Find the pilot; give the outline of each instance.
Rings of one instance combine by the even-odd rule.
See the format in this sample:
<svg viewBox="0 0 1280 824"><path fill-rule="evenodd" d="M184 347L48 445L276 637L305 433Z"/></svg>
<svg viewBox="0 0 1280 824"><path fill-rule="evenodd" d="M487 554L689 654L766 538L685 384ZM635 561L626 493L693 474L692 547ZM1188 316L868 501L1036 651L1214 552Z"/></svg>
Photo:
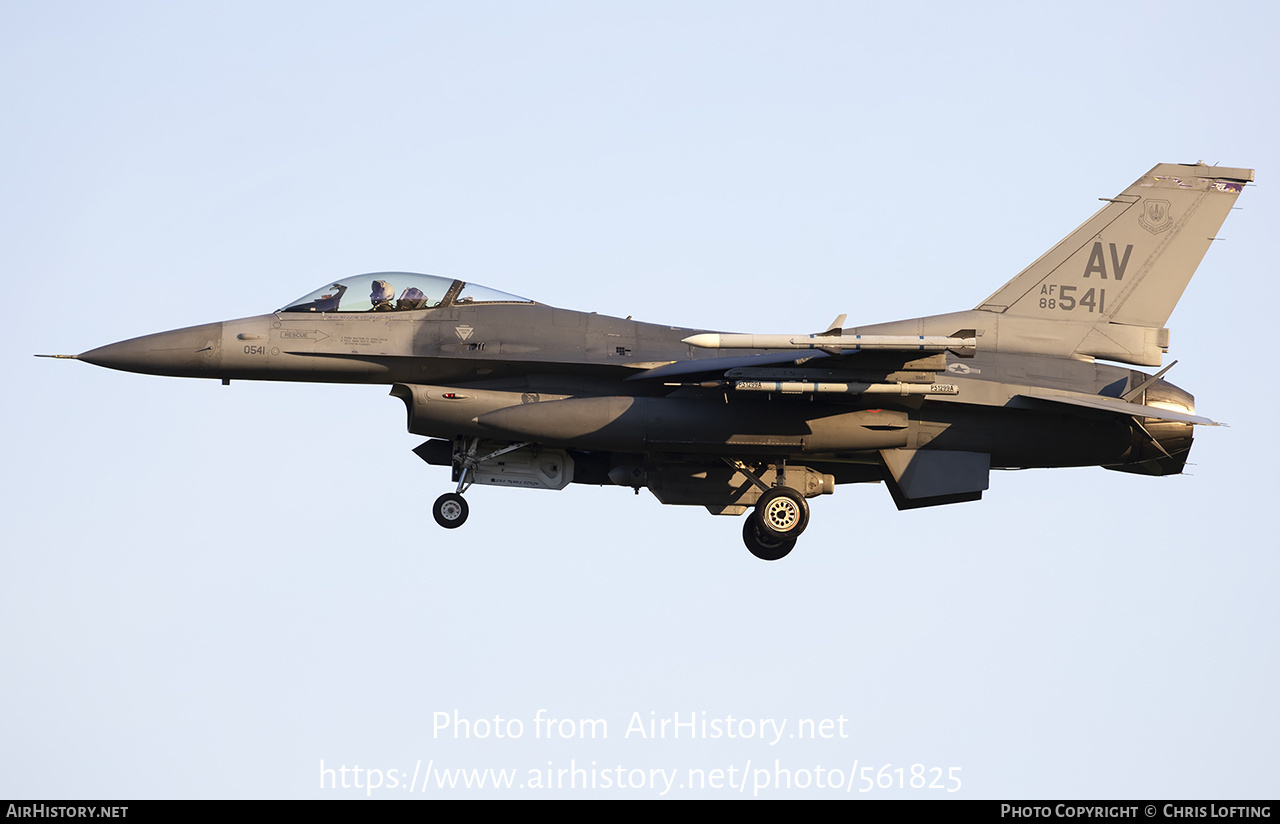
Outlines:
<svg viewBox="0 0 1280 824"><path fill-rule="evenodd" d="M415 287L410 287L405 289L396 304L396 310L410 310L423 308L427 302L427 297L421 290Z"/></svg>
<svg viewBox="0 0 1280 824"><path fill-rule="evenodd" d="M395 297L394 289L388 282L381 280L374 280L372 284L370 299L372 306L371 311L389 311L395 308L392 302Z"/></svg>

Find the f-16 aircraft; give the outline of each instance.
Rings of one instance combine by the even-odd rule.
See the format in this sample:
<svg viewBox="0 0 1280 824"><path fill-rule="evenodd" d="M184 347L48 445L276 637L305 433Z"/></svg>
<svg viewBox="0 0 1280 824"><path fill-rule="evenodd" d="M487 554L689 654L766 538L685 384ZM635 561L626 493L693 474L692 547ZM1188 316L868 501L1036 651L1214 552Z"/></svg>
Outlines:
<svg viewBox="0 0 1280 824"><path fill-rule="evenodd" d="M388 272L341 278L268 314L143 336L67 357L114 369L181 377L386 384L407 409L409 432L429 438L414 450L426 463L451 468L454 487L434 503L434 519L445 528L461 527L469 515L465 493L473 483L556 491L572 483L646 488L664 504L699 505L718 515L743 515L742 539L755 556L771 561L789 554L810 521L809 497L833 493L839 484L883 482L900 510L979 500L994 469L1089 466L1145 475L1178 474L1185 466L1195 426L1214 423L1195 414L1193 395L1163 380L1172 363L1152 375L1123 365L1161 367L1171 339L1165 323L1253 170L1200 165L1158 164L987 299L964 311L846 329L844 314L812 334L740 334L671 327L563 309L446 276Z"/></svg>

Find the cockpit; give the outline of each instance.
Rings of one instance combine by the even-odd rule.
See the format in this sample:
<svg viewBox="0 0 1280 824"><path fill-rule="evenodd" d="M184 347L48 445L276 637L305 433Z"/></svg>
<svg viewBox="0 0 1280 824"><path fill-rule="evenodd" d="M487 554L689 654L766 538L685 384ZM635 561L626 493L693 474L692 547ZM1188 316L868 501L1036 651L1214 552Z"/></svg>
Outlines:
<svg viewBox="0 0 1280 824"><path fill-rule="evenodd" d="M463 281L430 275L402 272L382 272L353 276L327 285L285 306L280 312L362 313L407 311L438 308L443 306L470 305L484 303L534 303L529 299Z"/></svg>

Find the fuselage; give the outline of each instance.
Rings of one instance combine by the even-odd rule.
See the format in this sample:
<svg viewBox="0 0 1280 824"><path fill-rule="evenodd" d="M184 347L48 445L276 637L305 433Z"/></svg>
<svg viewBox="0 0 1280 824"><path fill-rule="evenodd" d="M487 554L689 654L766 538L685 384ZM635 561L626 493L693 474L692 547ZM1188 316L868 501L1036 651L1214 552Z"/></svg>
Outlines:
<svg viewBox="0 0 1280 824"><path fill-rule="evenodd" d="M1157 376L1098 361L1159 368L1170 346L1170 314L1253 170L1202 165L1158 164L973 309L852 328L840 316L824 330L799 335L751 334L671 327L557 308L462 280L402 272L359 275L331 282L269 314L144 336L86 352L79 359L107 367L154 374L219 379L385 384L406 406L409 431L431 438L413 451L430 464L451 467L457 490L438 497L432 515L443 528L457 528L468 518L464 492L473 483L556 490L575 482L647 488L663 503L703 506L716 515L744 515L743 541L756 557L774 560L788 553L809 522L806 498L829 493L837 483L884 482L899 510L975 501L989 488L990 469L1097 465L1131 473L1165 475L1183 471L1195 426L1214 423L1195 414L1193 396Z"/></svg>
<svg viewBox="0 0 1280 824"><path fill-rule="evenodd" d="M1014 401L1030 389L1118 398L1149 377L1141 372L1085 360L979 350L973 358L948 355L937 380L955 388L953 396L836 396L778 393L735 393L723 382L704 382L684 377L734 364L757 369L782 368L803 358L812 369L826 353L780 355L776 352L703 350L681 341L704 330L659 325L531 303L496 302L387 312L279 312L133 338L84 353L79 358L98 365L142 373L198 378L398 385L394 393L407 403L411 432L438 438L483 437L530 441L567 448L611 453L712 455L730 449L741 456L788 456L822 462L874 463L883 449L939 449L990 454L992 467L1119 465L1150 454L1129 423L1113 415L1032 408ZM1162 380L1145 391L1170 407L1194 411L1192 396ZM1176 440L1190 442L1190 425L1175 424Z"/></svg>

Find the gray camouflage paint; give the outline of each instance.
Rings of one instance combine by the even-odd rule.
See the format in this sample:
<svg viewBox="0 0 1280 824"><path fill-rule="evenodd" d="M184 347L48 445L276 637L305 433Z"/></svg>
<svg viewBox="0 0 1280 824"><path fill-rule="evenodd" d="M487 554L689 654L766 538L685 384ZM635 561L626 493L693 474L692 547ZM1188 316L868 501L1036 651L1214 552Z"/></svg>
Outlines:
<svg viewBox="0 0 1280 824"><path fill-rule="evenodd" d="M409 431L435 439L417 450L430 463L452 465L461 492L468 481L561 489L568 481L649 488L663 503L701 505L718 514L741 514L776 484L806 497L829 493L838 483L884 481L901 509L974 500L986 489L989 469L1091 465L1153 475L1181 473L1198 423L1191 394L1131 368L1094 362L1095 357L1140 366L1159 366L1169 345L1168 317L1252 170L1160 164L1102 207L1097 213L973 310L825 332L841 336L975 336L976 351L929 355L918 352L788 351L702 349L684 340L710 331L656 325L525 302L450 302L464 287L456 280L439 308L391 312L279 312L141 337L86 352L79 360L132 372L222 379L388 384L407 407ZM823 386L845 385L844 393L816 391ZM795 392L759 391L784 384Z"/></svg>

